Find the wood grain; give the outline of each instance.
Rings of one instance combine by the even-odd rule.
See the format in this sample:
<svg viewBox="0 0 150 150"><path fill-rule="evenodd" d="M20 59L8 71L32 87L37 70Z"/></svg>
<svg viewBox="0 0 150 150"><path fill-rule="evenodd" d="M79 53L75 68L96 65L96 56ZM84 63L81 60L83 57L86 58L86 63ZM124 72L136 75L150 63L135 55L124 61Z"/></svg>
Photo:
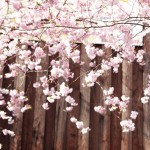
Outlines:
<svg viewBox="0 0 150 150"><path fill-rule="evenodd" d="M110 136L110 149L113 150L121 150L121 133L122 133L120 124L121 116L121 112L120 114L119 110L116 110L111 113L111 121L110 125L111 123ZM112 69L112 87L114 87L114 96L116 96L120 98L121 98L122 92L122 66L121 64L118 70L118 73L114 73ZM116 56L114 53L113 56Z"/></svg>
<svg viewBox="0 0 150 150"><path fill-rule="evenodd" d="M43 93L43 87L41 87L36 89L35 98L36 96L35 101L34 117L33 124L33 139L32 150L43 150L44 146L44 137L45 121L45 111L42 107L42 106L46 101L46 97ZM48 48L43 46L45 46L45 44L41 42L39 46L44 49L44 51L46 55L46 57L42 58L41 64L42 68L43 69L39 72L37 72L36 81L37 82L39 82L41 77L46 76L48 76L49 59L48 54Z"/></svg>
<svg viewBox="0 0 150 150"><path fill-rule="evenodd" d="M129 63L125 60L124 59L122 66L122 71L123 75L122 80L122 94L128 97L130 97L130 103L128 105L127 111L124 113L122 113L122 120L124 120L129 119L132 108L132 100L133 102L132 95L133 86L132 88L133 75L132 72L133 74L133 64L131 63ZM132 133L130 132L128 133L122 133L121 149L122 150L132 150Z"/></svg>
<svg viewBox="0 0 150 150"><path fill-rule="evenodd" d="M15 119L14 123L12 127L12 129L15 133L15 137L12 137L11 140L10 146L10 150L21 150L21 139L22 129L23 113L20 113ZM26 74L24 72L20 71L18 76L15 78L14 83L14 88L18 91L25 91L25 80L26 76L25 78ZM20 57L16 57L16 63L21 64L23 63L21 59L18 58Z"/></svg>
<svg viewBox="0 0 150 150"><path fill-rule="evenodd" d="M143 115L144 119L143 124L143 140L144 150L145 150L149 149L150 143L150 102L147 102L149 103L143 105ZM149 57L150 55L150 33L148 34L144 37L144 47L146 52L146 56ZM148 65L145 69L143 75L143 88L144 90L147 86L148 82L147 77L150 71L149 68L149 64L146 65ZM146 60L149 61L149 60L150 59Z"/></svg>
<svg viewBox="0 0 150 150"><path fill-rule="evenodd" d="M109 111L107 106L104 105L106 109L106 114L104 115L103 128L103 134L101 138L102 138L102 142L101 149L104 150L110 150L110 111ZM102 88L108 90L109 87L111 87L111 79L112 75L111 74L111 70L108 70L107 72L106 70L103 76L103 84ZM105 53L104 59L105 58L109 58L111 56L112 52L111 48L105 48L103 45L102 49L104 49ZM103 100L104 102L104 97Z"/></svg>
<svg viewBox="0 0 150 150"><path fill-rule="evenodd" d="M140 100L141 96L142 97L143 92L142 88L143 90L143 67L141 66L136 62L134 62L133 65L133 95L132 99L133 97L132 104L132 110L137 111L139 113L137 119L135 121L135 130L132 134L132 150L143 150L143 120L144 122L143 117L143 106ZM141 48L141 47L137 47L136 50L137 52L139 48L140 50Z"/></svg>
<svg viewBox="0 0 150 150"><path fill-rule="evenodd" d="M103 98L103 93L101 87L100 87L102 83L101 84L102 80L101 82L101 77L96 81L100 84L95 83L95 84L92 88L91 86L90 101L90 125L91 131L89 133L89 149L92 150L100 150L101 142L102 131L101 130L103 127L103 122L104 116L100 114L95 112L94 110L94 106L96 106L103 105L103 101L102 96ZM96 70L97 69L100 69L100 65L99 64L101 63L102 59L101 57L97 56L95 60L96 60L96 64L97 66ZM102 45L95 45L96 48L102 48ZM92 68L94 69L95 69L95 68Z"/></svg>
<svg viewBox="0 0 150 150"><path fill-rule="evenodd" d="M70 66L71 72L75 73L74 74L74 76L71 80L70 78L69 85L69 87L74 89L72 93L69 95L74 98L76 103L78 103L78 106L75 106L71 112L67 114L67 120L66 125L67 123L66 130L67 133L66 138L66 150L74 150L78 148L78 130L75 125L75 124L70 121L70 118L74 116L75 118L79 119L80 109L80 105L81 101L80 100L80 77L79 79L80 75L80 64L76 63L74 63L71 59L70 62ZM77 48L80 50L81 48L81 43L80 45L79 43Z"/></svg>
<svg viewBox="0 0 150 150"><path fill-rule="evenodd" d="M85 83L85 76L88 70L89 72L90 68L89 66L90 60L87 55L85 49L85 45L82 44L81 47L81 61L85 62L80 68L80 85L81 103L80 120L84 122L84 126L87 127L89 127L89 122L90 116L89 111L90 113L90 88L88 87L83 87L83 85L81 84ZM83 135L79 132L78 146L78 150L89 149L89 133Z"/></svg>

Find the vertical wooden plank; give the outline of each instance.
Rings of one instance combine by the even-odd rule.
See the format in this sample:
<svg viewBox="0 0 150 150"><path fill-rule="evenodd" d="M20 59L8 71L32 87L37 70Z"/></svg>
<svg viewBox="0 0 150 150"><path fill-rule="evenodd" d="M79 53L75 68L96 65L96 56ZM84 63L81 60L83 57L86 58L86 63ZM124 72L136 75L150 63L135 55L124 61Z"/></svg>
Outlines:
<svg viewBox="0 0 150 150"><path fill-rule="evenodd" d="M144 119L143 132L143 142L144 150L145 150L149 149L150 145L150 102L147 102L149 103L143 105L143 115ZM150 72L150 33L148 33L144 38L144 49L145 49L147 62L145 63L147 63L143 74L143 89L145 89L146 88L148 83L147 78L147 77Z"/></svg>
<svg viewBox="0 0 150 150"><path fill-rule="evenodd" d="M3 72L4 66L2 65L1 64L2 70L0 70L0 76L2 76L2 78L0 78L0 88L2 88L3 78Z"/></svg>
<svg viewBox="0 0 150 150"><path fill-rule="evenodd" d="M132 150L143 150L143 106L140 100L141 96L142 98L143 90L143 70L141 66L136 62L134 62L133 65L133 89L132 106L132 110L137 111L139 113L137 119L135 121L135 130L132 134ZM140 49L140 47L137 47L136 50Z"/></svg>
<svg viewBox="0 0 150 150"><path fill-rule="evenodd" d="M118 110L116 110L112 112L111 115L111 123L110 138L110 149L113 150L121 150L121 132L122 134L120 123L121 115ZM114 87L114 96L116 96L120 98L121 98L122 92L122 66L121 64L118 70L118 73L112 73L112 87Z"/></svg>
<svg viewBox="0 0 150 150"><path fill-rule="evenodd" d="M67 113L68 112L64 111L67 106L67 104L65 100L65 97L61 97L61 99L56 101L56 110L55 125L55 149L58 150L66 149L66 129L67 117ZM64 82L65 82L66 85L68 85L68 82L65 81L64 78L60 77L62 78L59 78L58 82L57 89L59 89L59 85ZM66 60L64 61L68 61L70 60Z"/></svg>
<svg viewBox="0 0 150 150"><path fill-rule="evenodd" d="M89 127L90 111L90 88L88 87L83 87L83 85L81 84L85 83L85 76L88 70L89 72L90 68L89 66L90 60L87 55L85 49L85 45L82 44L81 47L81 61L86 62L81 66L80 73L80 85L81 101L81 109L80 120L84 122L84 126L87 127ZM78 149L81 150L85 150L83 149L88 150L89 148L89 133L82 135L80 132L79 134L78 145Z"/></svg>
<svg viewBox="0 0 150 150"><path fill-rule="evenodd" d="M66 126L67 112L64 111L64 110L66 107L67 106L64 98L62 98L56 102L56 110L55 125L55 149L58 150L65 150L66 148L66 144L65 146L66 140ZM64 80L65 79L59 79L59 84L61 84Z"/></svg>
<svg viewBox="0 0 150 150"><path fill-rule="evenodd" d="M76 103L78 103L78 106L77 106L72 109L74 110L68 113L70 114L67 114L67 125L66 130L67 134L66 139L66 150L77 150L78 146L78 130L75 125L76 124L71 123L70 118L71 117L73 116L79 120L80 108L80 77L79 79L80 75L80 64L78 64L74 63L71 59L70 62L70 66L71 72L75 73L74 74L74 78L71 78L69 82L69 87L74 89L72 93L69 95L75 99ZM82 44L78 45L78 49L81 49L81 45Z"/></svg>
<svg viewBox="0 0 150 150"><path fill-rule="evenodd" d="M129 63L125 60L124 59L122 66L123 64L122 69L123 76L122 79L122 94L127 96L131 98L130 100L130 104L129 102L127 110L125 113L122 113L122 120L129 119L131 110L132 108L132 88L133 90L132 85L133 76L132 72L133 74L133 68L132 70L133 66L132 63ZM121 149L122 150L132 150L132 133L130 132L128 133L122 133Z"/></svg>
<svg viewBox="0 0 150 150"><path fill-rule="evenodd" d="M33 125L33 139L32 150L43 150L44 146L44 137L45 121L45 111L42 107L43 103L47 102L46 101L46 97L43 93L43 87L40 87L36 89L35 100L34 118ZM46 56L44 58L43 57L41 62L42 70L38 72L37 71L36 82L39 82L41 77L44 76L48 76L49 59L48 54L48 50L43 42L42 42L38 44L40 45L39 46L44 49Z"/></svg>
<svg viewBox="0 0 150 150"><path fill-rule="evenodd" d="M44 143L44 150L52 150L54 149L55 135L55 125L56 109L56 102L51 104L50 105L50 109L46 111L45 124L45 128ZM50 63L53 60L57 60L55 59L59 56L56 54L55 55L50 57L49 60ZM51 82L49 88L54 87L57 85L53 82L52 84ZM50 67L49 69L51 69Z"/></svg>
<svg viewBox="0 0 150 150"><path fill-rule="evenodd" d="M12 129L15 133L15 136L11 138L10 149L11 150L21 150L21 141L22 127L23 115L21 112L15 119ZM14 85L15 89L19 91L24 91L25 89L25 74L26 73L20 72L18 76L15 78ZM19 59L19 57L16 58L16 63L21 64L22 64L22 60Z"/></svg>
<svg viewBox="0 0 150 150"><path fill-rule="evenodd" d="M3 72L2 87L2 88L9 89L9 90L14 88L14 78L7 78L3 77L5 76L5 73L10 73L9 69L8 64L14 62L15 60L15 58L10 58L4 66ZM1 131L0 138L0 142L3 146L3 149L9 150L10 148L10 136L8 135L3 135L3 134ZM0 119L0 128L2 129L6 129L11 130L11 125L9 125L7 120ZM1 109L1 110L6 112L8 116L9 114L11 117L11 111L10 113L5 107ZM10 99L9 95L4 95L4 98L6 102L7 103Z"/></svg>
<svg viewBox="0 0 150 150"><path fill-rule="evenodd" d="M26 80L25 87L26 95L28 98L29 99L28 104L32 106L32 109L23 114L23 122L22 135L21 150L32 150L32 145L34 133L33 132L33 128L34 112L35 101L36 95L35 97L36 93L36 89L34 88L33 87L33 83L37 82L36 81L36 73L34 72L28 72L26 75Z"/></svg>
<svg viewBox="0 0 150 150"><path fill-rule="evenodd" d="M56 124L55 126L56 108L56 103L52 103L51 105L50 103L50 109L46 111L45 126L45 131L44 146L44 150L52 150L56 149L54 148L55 142L54 144L55 140L55 128Z"/></svg>
<svg viewBox="0 0 150 150"><path fill-rule="evenodd" d="M100 144L101 136L101 127L103 123L102 121L103 117L103 116L99 114L94 111L94 106L103 105L103 101L102 96L103 95L100 85L101 87L101 85L95 84L92 88L91 86L90 101L90 125L91 131L89 133L89 149L94 150L99 150L100 148L101 142ZM96 65L99 65L101 62L102 58L97 56L96 59ZM95 45L96 48L100 48L103 46L101 45ZM98 79L98 82L101 84L100 79ZM99 67L96 69L100 69L100 65Z"/></svg>
<svg viewBox="0 0 150 150"><path fill-rule="evenodd" d="M101 150L110 150L110 112L107 107L106 105L106 114L104 115L103 128L102 139ZM108 70L107 72L106 70L103 76L103 89L109 89L107 88L111 87L111 70ZM106 58L111 56L112 52L113 51L109 48L105 48L103 45L102 50L103 48L105 52L105 56Z"/></svg>

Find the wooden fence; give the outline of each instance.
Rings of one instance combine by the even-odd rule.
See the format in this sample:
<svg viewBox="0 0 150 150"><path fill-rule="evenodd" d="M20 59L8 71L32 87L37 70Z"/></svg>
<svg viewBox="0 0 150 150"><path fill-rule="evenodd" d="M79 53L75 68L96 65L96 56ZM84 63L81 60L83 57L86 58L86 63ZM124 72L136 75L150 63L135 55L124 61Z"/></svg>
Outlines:
<svg viewBox="0 0 150 150"><path fill-rule="evenodd" d="M123 64L119 68L119 72L115 75L111 70L106 72L103 77L99 78L98 81L104 89L111 86L115 88L114 95L120 97L124 94L131 97L131 101L129 106L127 112L122 115L117 111L111 112L107 110L106 115L101 115L95 112L93 108L98 105L103 105L104 101L101 87L97 84L90 88L83 88L82 84L84 80L85 73L90 69L89 64L90 60L85 53L84 45L80 44L79 46L81 51L81 60L86 62L81 66L70 61L70 67L74 74L74 78L69 81L68 85L75 90L71 94L71 95L79 105L73 109L72 113L66 113L64 110L66 103L63 99L50 105L50 110L44 111L41 105L45 102L46 98L42 93L42 89L36 89L32 87L34 82L38 81L41 75L49 75L49 71L40 73L30 72L25 75L21 74L15 79L16 80L3 78L1 82L1 87L10 89L15 88L18 90L24 90L29 100L29 104L32 105L32 109L19 116L15 121L13 126L8 125L7 122L0 120L0 126L3 128L11 129L15 132L16 136L12 138L8 136L0 135L0 141L3 145L3 150L150 150L150 103L144 105L139 101L143 93L143 89L146 85L146 78L147 73L145 73L143 68L136 62L130 64L124 60ZM126 133L121 133L120 121L121 117L124 119L128 118L131 110L135 110L139 112L138 118L136 120L136 128L134 132ZM82 135L78 130L74 124L70 122L70 116L74 116L79 120L84 121L85 125L89 126L91 130L88 134ZM53 56L42 60L42 66L47 69L50 61L58 56ZM145 48L150 49L150 41L147 36L145 39ZM112 53L111 49L107 49L100 45L94 45L97 47L103 48L108 55ZM101 61L101 57L96 57L96 62L98 65ZM8 66L5 66L3 72L9 73ZM142 47L136 47L136 50L140 49ZM54 83L49 87L56 86ZM6 97L4 98L7 100L10 98ZM20 63L22 61L16 60ZM62 82L61 80L57 82Z"/></svg>

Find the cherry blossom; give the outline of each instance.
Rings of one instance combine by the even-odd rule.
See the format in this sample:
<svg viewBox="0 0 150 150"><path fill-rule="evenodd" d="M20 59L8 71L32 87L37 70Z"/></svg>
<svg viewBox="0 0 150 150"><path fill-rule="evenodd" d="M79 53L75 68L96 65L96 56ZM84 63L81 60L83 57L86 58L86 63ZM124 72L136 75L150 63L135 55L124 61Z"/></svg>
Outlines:
<svg viewBox="0 0 150 150"><path fill-rule="evenodd" d="M70 120L72 123L76 123L77 121L78 120L74 117L71 117Z"/></svg>
<svg viewBox="0 0 150 150"><path fill-rule="evenodd" d="M125 132L134 131L135 127L135 124L131 121L133 120L128 119L130 120L124 120L120 122L121 128L122 126L122 131Z"/></svg>
<svg viewBox="0 0 150 150"><path fill-rule="evenodd" d="M60 85L60 92L61 96L66 96L70 93L71 93L73 89L68 87L69 86L66 86L64 82Z"/></svg>
<svg viewBox="0 0 150 150"><path fill-rule="evenodd" d="M10 130L4 129L2 131L4 135L8 135L7 134L11 136L15 136L14 132Z"/></svg>
<svg viewBox="0 0 150 150"><path fill-rule="evenodd" d="M135 119L136 119L138 114L140 114L136 111L131 111L131 113L130 118Z"/></svg>
<svg viewBox="0 0 150 150"><path fill-rule="evenodd" d="M49 108L48 103L45 103L41 106L46 110L50 109Z"/></svg>
<svg viewBox="0 0 150 150"><path fill-rule="evenodd" d="M82 121L78 121L77 120L76 125L78 129L82 129L83 127L83 122Z"/></svg>
<svg viewBox="0 0 150 150"><path fill-rule="evenodd" d="M94 109L95 111L101 114L105 114L105 110L106 111L104 107L100 106L95 106Z"/></svg>

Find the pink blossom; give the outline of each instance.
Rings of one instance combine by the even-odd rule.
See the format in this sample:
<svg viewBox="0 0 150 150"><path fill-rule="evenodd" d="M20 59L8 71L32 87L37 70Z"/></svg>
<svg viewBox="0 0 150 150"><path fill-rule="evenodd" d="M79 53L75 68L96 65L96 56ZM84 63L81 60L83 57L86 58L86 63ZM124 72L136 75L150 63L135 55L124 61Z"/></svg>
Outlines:
<svg viewBox="0 0 150 150"><path fill-rule="evenodd" d="M95 106L94 109L95 111L101 114L105 114L106 111L104 107L100 106Z"/></svg>
<svg viewBox="0 0 150 150"><path fill-rule="evenodd" d="M25 112L27 110L32 108L30 105L26 104L25 106L21 108L21 112Z"/></svg>
<svg viewBox="0 0 150 150"><path fill-rule="evenodd" d="M56 100L51 97L47 97L48 102L52 103L56 102L54 101Z"/></svg>
<svg viewBox="0 0 150 150"><path fill-rule="evenodd" d="M74 50L71 54L70 56L74 63L79 63L80 61L80 51L78 50Z"/></svg>
<svg viewBox="0 0 150 150"><path fill-rule="evenodd" d="M76 125L78 129L82 129L83 127L83 122L82 121L78 121L77 120Z"/></svg>
<svg viewBox="0 0 150 150"><path fill-rule="evenodd" d="M136 111L131 111L130 119L131 118L132 119L136 119L138 114L140 114Z"/></svg>
<svg viewBox="0 0 150 150"><path fill-rule="evenodd" d="M70 107L66 107L66 109L64 110L68 111L68 112L73 110L73 107L71 105Z"/></svg>
<svg viewBox="0 0 150 150"><path fill-rule="evenodd" d="M44 103L42 106L45 110L49 110L49 108L48 103Z"/></svg>
<svg viewBox="0 0 150 150"><path fill-rule="evenodd" d="M90 74L89 72L87 76L85 76L85 81L87 86L90 87L94 86L95 83L98 77L98 74L92 70L91 69Z"/></svg>
<svg viewBox="0 0 150 150"><path fill-rule="evenodd" d="M15 1L13 3L14 10L15 9L19 11L22 6L21 7L21 2Z"/></svg>
<svg viewBox="0 0 150 150"><path fill-rule="evenodd" d="M77 121L78 120L74 117L71 117L70 120L72 123L76 123Z"/></svg>
<svg viewBox="0 0 150 150"><path fill-rule="evenodd" d="M145 51L143 50L139 50L137 54L136 53L137 62L141 65L145 65L144 57Z"/></svg>
<svg viewBox="0 0 150 150"><path fill-rule="evenodd" d="M38 65L36 67L35 65L35 70L38 70L36 71L42 70L42 66Z"/></svg>
<svg viewBox="0 0 150 150"><path fill-rule="evenodd" d="M112 95L114 91L114 87L111 87L107 90L103 90L104 95L108 96L106 95Z"/></svg>
<svg viewBox="0 0 150 150"><path fill-rule="evenodd" d="M68 96L65 98L66 102L70 103L70 104L75 102L75 100L70 96Z"/></svg>
<svg viewBox="0 0 150 150"><path fill-rule="evenodd" d="M121 96L122 101L126 102L124 103L129 103L130 98L124 95Z"/></svg>
<svg viewBox="0 0 150 150"><path fill-rule="evenodd" d="M135 127L135 124L131 121L133 120L128 119L130 120L124 120L120 122L120 124L122 128L123 132L125 132L134 131Z"/></svg>
<svg viewBox="0 0 150 150"><path fill-rule="evenodd" d="M2 130L2 131L4 135L16 136L15 135L15 133L13 131L5 129Z"/></svg>
<svg viewBox="0 0 150 150"><path fill-rule="evenodd" d="M85 50L86 48L86 52L89 58L92 60L96 57L96 50L93 46L89 45L86 45Z"/></svg>
<svg viewBox="0 0 150 150"><path fill-rule="evenodd" d="M0 100L0 105L5 105L5 103L6 105L5 100Z"/></svg>
<svg viewBox="0 0 150 150"><path fill-rule="evenodd" d="M71 93L73 89L68 87L67 85L66 87L64 81L60 86L60 92L61 96L66 96L70 93Z"/></svg>
<svg viewBox="0 0 150 150"><path fill-rule="evenodd" d="M84 134L88 133L91 129L88 127L86 128L82 128L82 131L81 129L82 134Z"/></svg>
<svg viewBox="0 0 150 150"><path fill-rule="evenodd" d="M28 68L32 70L35 69L36 65L36 63L31 61L28 63Z"/></svg>
<svg viewBox="0 0 150 150"><path fill-rule="evenodd" d="M33 85L34 88L38 88L42 85L38 82L35 82Z"/></svg>
<svg viewBox="0 0 150 150"><path fill-rule="evenodd" d="M44 52L42 48L39 47L38 46L35 50L34 54L36 58L40 58L45 57L46 54Z"/></svg>
<svg viewBox="0 0 150 150"><path fill-rule="evenodd" d="M150 98L147 96L145 96L141 98L141 102L144 104L148 103Z"/></svg>

